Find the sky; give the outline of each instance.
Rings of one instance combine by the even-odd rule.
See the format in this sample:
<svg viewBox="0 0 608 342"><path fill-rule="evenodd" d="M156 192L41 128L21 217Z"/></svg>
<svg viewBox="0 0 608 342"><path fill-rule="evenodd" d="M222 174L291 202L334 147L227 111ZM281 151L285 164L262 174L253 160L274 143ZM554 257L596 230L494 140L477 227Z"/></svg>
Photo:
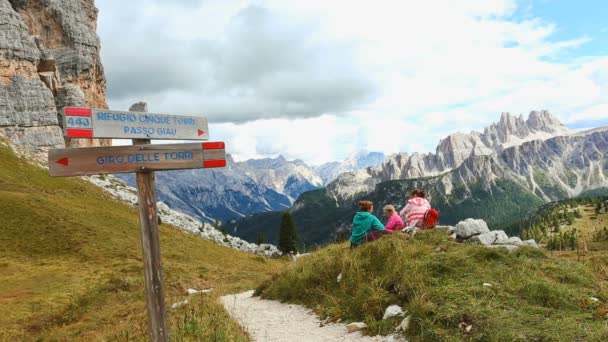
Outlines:
<svg viewBox="0 0 608 342"><path fill-rule="evenodd" d="M579 129L608 125L608 20L608 1L600 0L396 0L353 1L341 0L129 0L99 0L98 30L102 47L101 54L107 80L107 98L110 109L127 110L133 102L146 101L150 112L183 115L201 115L209 118L211 139L226 142L228 152L238 160L282 155L289 159L301 159L312 165L343 159L359 150L380 151L385 153L434 151L438 141L451 133L478 130L498 120L503 111L527 117L531 110L549 110L570 128Z"/></svg>

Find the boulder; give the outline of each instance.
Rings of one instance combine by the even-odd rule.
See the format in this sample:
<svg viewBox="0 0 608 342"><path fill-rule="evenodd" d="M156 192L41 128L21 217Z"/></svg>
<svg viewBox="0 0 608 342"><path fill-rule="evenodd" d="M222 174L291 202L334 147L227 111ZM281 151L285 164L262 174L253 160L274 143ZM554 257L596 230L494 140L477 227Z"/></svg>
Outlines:
<svg viewBox="0 0 608 342"><path fill-rule="evenodd" d="M400 306L396 305L392 305L388 307L387 307L384 314L383 319L388 319L393 317L400 316L404 314L403 310Z"/></svg>
<svg viewBox="0 0 608 342"><path fill-rule="evenodd" d="M468 241L470 242L479 243L483 244L487 246L497 244L503 244L507 242L509 238L503 230L499 230L497 231L492 231L471 237Z"/></svg>
<svg viewBox="0 0 608 342"><path fill-rule="evenodd" d="M482 234L490 232L490 231L485 221L481 219L477 220L469 218L463 221L460 221L455 227L454 231L459 239L467 239L473 236Z"/></svg>
<svg viewBox="0 0 608 342"><path fill-rule="evenodd" d="M347 325L346 326L348 333L352 333L367 328L367 326L365 323L361 322L354 322Z"/></svg>
<svg viewBox="0 0 608 342"><path fill-rule="evenodd" d="M504 244L519 246L521 246L523 241L518 237L510 237Z"/></svg>
<svg viewBox="0 0 608 342"><path fill-rule="evenodd" d="M534 239L530 239L522 242L522 246L527 246L535 248L540 248Z"/></svg>

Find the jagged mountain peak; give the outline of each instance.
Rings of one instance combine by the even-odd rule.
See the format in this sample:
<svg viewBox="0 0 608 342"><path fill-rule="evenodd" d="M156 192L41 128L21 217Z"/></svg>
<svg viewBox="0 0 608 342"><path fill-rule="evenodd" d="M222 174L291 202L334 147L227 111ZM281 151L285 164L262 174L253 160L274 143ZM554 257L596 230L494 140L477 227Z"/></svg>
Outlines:
<svg viewBox="0 0 608 342"><path fill-rule="evenodd" d="M501 113L499 120L485 128L482 132L474 131L467 133L458 132L451 134L439 142L435 154L403 153L389 156L382 165L365 170L370 179L366 181L369 186L388 180L407 179L429 176L433 176L457 169L466 161L477 156L494 156L507 148L520 145L526 142L537 140L543 141L558 136L566 136L572 134L558 119L546 110L532 111L526 120L522 114L516 116L508 112ZM357 188L347 184L346 179L342 180L336 179L336 183L351 188ZM338 186L330 186L329 189L336 189L336 193L342 193Z"/></svg>
<svg viewBox="0 0 608 342"><path fill-rule="evenodd" d="M526 122L529 127L537 131L542 131L551 133L556 132L562 132L569 131L560 121L557 117L553 116L550 112L545 110L539 111L532 111L529 115L528 119Z"/></svg>

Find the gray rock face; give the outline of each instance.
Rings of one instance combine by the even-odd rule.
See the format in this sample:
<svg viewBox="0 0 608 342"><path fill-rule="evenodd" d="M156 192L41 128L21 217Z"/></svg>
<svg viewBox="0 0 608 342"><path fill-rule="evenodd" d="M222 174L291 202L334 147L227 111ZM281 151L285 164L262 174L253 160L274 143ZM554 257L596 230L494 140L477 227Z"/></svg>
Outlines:
<svg viewBox="0 0 608 342"><path fill-rule="evenodd" d="M86 106L100 108L105 108L105 80L99 57L99 40L96 33L96 23L97 11L92 0L0 0L0 49L0 136L5 136L13 143L38 151L51 147L63 147L65 143L59 124L58 112L65 106ZM81 139L75 140L72 145L81 146L108 144L108 142L96 142Z"/></svg>
<svg viewBox="0 0 608 342"><path fill-rule="evenodd" d="M463 239L467 239L474 236L490 232L489 228L484 220L478 219L479 220L469 218L465 220L458 223L455 227L454 231L457 237Z"/></svg>

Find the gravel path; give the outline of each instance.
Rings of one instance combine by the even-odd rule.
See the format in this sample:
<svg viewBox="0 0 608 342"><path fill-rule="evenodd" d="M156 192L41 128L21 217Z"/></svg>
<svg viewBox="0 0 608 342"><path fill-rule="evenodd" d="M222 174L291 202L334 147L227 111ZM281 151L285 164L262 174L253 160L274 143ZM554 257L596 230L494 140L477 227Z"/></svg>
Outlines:
<svg viewBox="0 0 608 342"><path fill-rule="evenodd" d="M329 324L321 327L319 318L308 309L298 305L286 304L271 300L265 300L258 297L252 297L254 291L249 291L244 293L225 296L220 299L222 303L231 316L235 319L247 330L255 342L281 342L285 341L294 342L336 341L368 342L389 341L397 341L396 339L381 337L366 337L357 332L348 334L344 324Z"/></svg>

